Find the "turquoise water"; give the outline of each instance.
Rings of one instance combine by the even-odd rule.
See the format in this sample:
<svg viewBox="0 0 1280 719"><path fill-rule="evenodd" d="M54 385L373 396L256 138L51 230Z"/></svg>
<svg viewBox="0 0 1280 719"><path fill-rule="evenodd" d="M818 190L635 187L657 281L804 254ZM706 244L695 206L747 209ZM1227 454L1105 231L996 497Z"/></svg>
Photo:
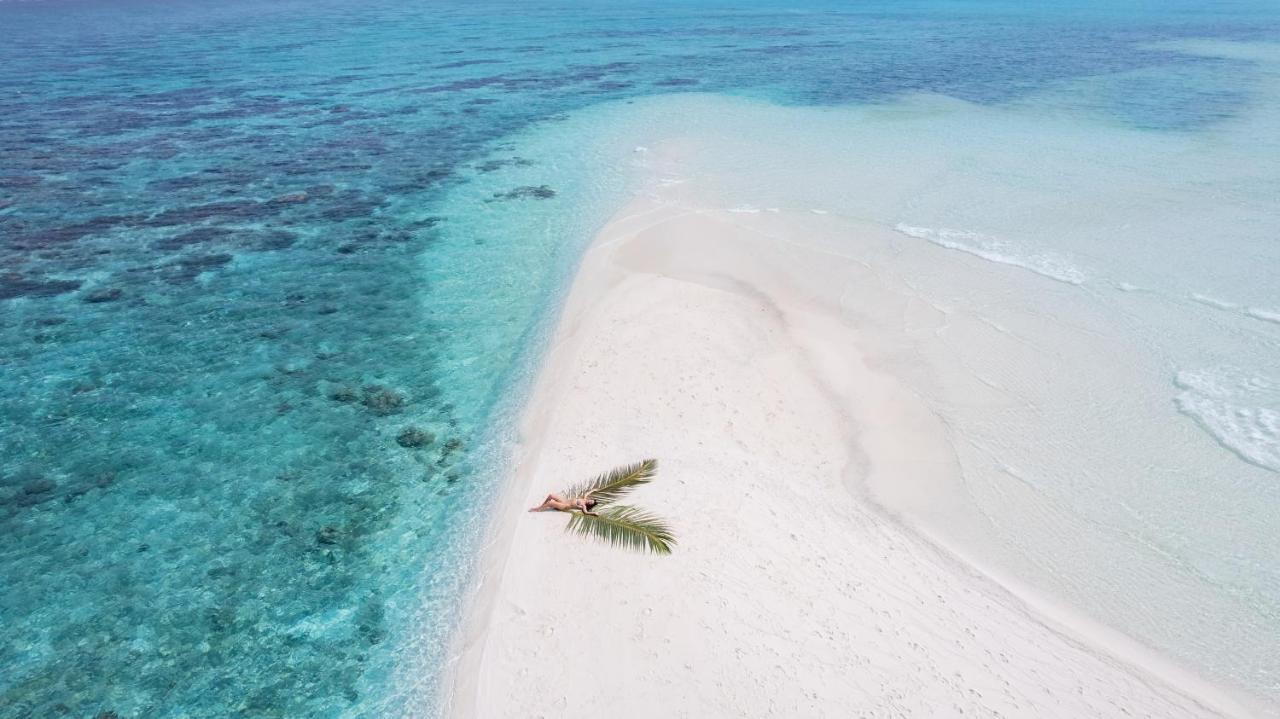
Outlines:
<svg viewBox="0 0 1280 719"><path fill-rule="evenodd" d="M1268 3L1075 8L998 2L661 4L639 9L624 3L233 2L0 2L0 628L0 714L7 716L376 716L429 713L488 500L502 481L494 469L553 307L583 243L628 193L627 172L576 157L593 150L541 132L600 102L687 91L736 94L794 106L888 105L904 94L930 93L981 108L1031 104L1067 123L1081 116L1149 138L1206 138L1250 114L1274 67L1249 52L1187 52L1186 40L1257 48L1280 40L1280 13ZM1276 471L1274 392L1252 364L1223 381L1210 358L1183 370L1181 407L1264 473ZM1277 312L1270 244L1207 266L1203 296L1252 322ZM921 204L892 218L920 239L1007 258L1007 248L972 228L1021 225L973 219L954 193L954 205ZM1274 204L1231 193L1205 205L1229 217L1238 205L1253 229L1232 242L1275 242ZM1063 267L1044 251L1013 258L1069 283L1106 264L1112 235L1091 246L1092 267ZM1017 185L1017 168L960 159L958 167ZM1159 255L1159 236L1151 228L1122 253ZM1071 192L1068 181L1036 192Z"/></svg>

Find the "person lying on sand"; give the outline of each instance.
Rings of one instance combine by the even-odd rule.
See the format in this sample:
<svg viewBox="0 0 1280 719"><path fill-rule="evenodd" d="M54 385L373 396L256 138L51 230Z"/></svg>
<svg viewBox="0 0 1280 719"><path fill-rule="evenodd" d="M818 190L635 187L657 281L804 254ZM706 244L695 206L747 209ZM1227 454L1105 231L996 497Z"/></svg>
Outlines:
<svg viewBox="0 0 1280 719"><path fill-rule="evenodd" d="M586 492L583 496L567 499L557 494L549 494L541 505L530 509L529 512L537 512L551 510L565 512L579 511L590 516L600 516L589 510L597 504L596 500L591 498L592 491Z"/></svg>

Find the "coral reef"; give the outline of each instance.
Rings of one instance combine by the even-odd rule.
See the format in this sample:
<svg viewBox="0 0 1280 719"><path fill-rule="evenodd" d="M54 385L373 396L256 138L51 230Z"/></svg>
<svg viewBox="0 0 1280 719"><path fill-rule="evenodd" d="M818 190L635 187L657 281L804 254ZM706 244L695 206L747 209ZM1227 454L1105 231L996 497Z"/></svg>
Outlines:
<svg viewBox="0 0 1280 719"><path fill-rule="evenodd" d="M406 448L414 449L426 447L434 443L436 437L431 433L416 427L410 426L402 430L396 437L396 441L399 446Z"/></svg>

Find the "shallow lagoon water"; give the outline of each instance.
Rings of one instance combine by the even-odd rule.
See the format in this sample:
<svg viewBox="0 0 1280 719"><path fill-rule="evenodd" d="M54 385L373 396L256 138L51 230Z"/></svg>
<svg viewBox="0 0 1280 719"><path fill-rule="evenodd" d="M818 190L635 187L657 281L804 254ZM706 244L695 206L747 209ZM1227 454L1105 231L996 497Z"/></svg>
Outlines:
<svg viewBox="0 0 1280 719"><path fill-rule="evenodd" d="M1229 453L1207 461L1248 486L1275 478L1267 453L1275 394L1253 392L1275 347L1269 315L1280 305L1266 282L1277 214L1264 185L1205 176L1204 212L1185 213L1213 232L1224 226L1218 208L1244 220L1226 242L1236 251L1171 283L1163 269L1111 273L1111 242L1064 244L1031 213L1007 213L957 189L1003 178L1005 189L1028 191L1019 163L1043 147L1035 133L1088 121L1117 127L1118 143L1213 142L1236 122L1263 139L1275 116L1256 111L1276 73L1267 55L1280 27L1264 3L1205 12L1190 4L1119 13L1101 4L1071 12L1001 3L773 6L675 5L639 10L607 3L530 8L524 5L275 3L184 4L36 2L0 4L0 567L0 703L14 716L229 716L383 716L430 707L483 519L483 505L502 482L496 466L556 301L584 243L629 193L632 164L618 144L645 131L623 108L581 112L600 101L690 91L736 94L790 106L858 105L888 120L863 125L832 115L869 153L897 136L893 117L942 116L922 133L991 120L990 144L1025 126L1023 155L978 142L961 154L928 142L900 161L929 182L891 191L915 199L909 208L843 190L828 205L891 226L901 224L980 253L1018 258L1024 266L1067 257L1087 288L1105 278L1141 300L1153 286L1233 331L1254 349L1225 359L1215 349L1170 368L1163 408L1180 410L1231 448L1232 423L1247 423L1237 453L1259 460L1238 472ZM1227 143L1213 158L1244 162L1266 183L1271 152ZM805 125L755 123L779 134L777 164L804 145ZM1147 226L1123 257L1156 256L1163 238ZM1243 553L1239 575L1271 577L1255 554ZM782 199L734 187L733 203ZM1069 176L1034 193L1080 192ZM1003 194L1003 207L1033 207L1035 196ZM1035 111L1030 126L1004 122L1023 105ZM706 123L710 118L678 100L666 107ZM1204 379L1229 358L1234 375ZM1151 176L1143 165L1119 189Z"/></svg>

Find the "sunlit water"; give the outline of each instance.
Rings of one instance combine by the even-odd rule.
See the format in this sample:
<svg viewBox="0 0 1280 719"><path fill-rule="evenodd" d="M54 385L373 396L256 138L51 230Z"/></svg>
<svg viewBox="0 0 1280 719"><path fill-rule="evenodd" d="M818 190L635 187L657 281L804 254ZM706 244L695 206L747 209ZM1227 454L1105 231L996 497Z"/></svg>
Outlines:
<svg viewBox="0 0 1280 719"><path fill-rule="evenodd" d="M1277 107L1277 14L1264 3L1117 12L1103 4L1069 13L1011 3L809 4L544 5L244 2L166 5L113 1L0 3L0 677L4 716L372 716L430 712L488 501L502 483L497 462L554 308L582 245L629 193L633 158L622 157L623 140L685 125L710 139L727 111L752 141L720 136L722 161L728 203L809 202L897 231L904 240L1017 269L1048 285L1021 288L1035 307L1085 295L1079 320L1151 351L1132 371L1150 384L1101 383L1128 415L1096 396L1022 435L958 407L950 417L987 459L965 465L977 485L972 502L1002 522L991 555L1141 640L1274 698L1280 588L1273 546L1280 483ZM1072 561L1000 491L994 465L1069 510L1091 562ZM1156 549L1133 564L1160 581L1189 566L1190 606L1162 606L1162 587L1099 569L1115 533ZM955 274L917 277L921 293L998 324L1009 319ZM1045 454L1043 433L1084 424L1094 429ZM753 101L692 97L622 103L627 98L690 91L750 96ZM1232 645L1216 627L1247 629L1241 661L1226 661ZM1134 419L1137 435L1115 438L1116 423L1087 424L1097 415ZM1072 451L1086 455L1083 486L1063 470ZM1212 618L1203 627L1169 628L1198 610ZM806 171L838 157L843 170Z"/></svg>

